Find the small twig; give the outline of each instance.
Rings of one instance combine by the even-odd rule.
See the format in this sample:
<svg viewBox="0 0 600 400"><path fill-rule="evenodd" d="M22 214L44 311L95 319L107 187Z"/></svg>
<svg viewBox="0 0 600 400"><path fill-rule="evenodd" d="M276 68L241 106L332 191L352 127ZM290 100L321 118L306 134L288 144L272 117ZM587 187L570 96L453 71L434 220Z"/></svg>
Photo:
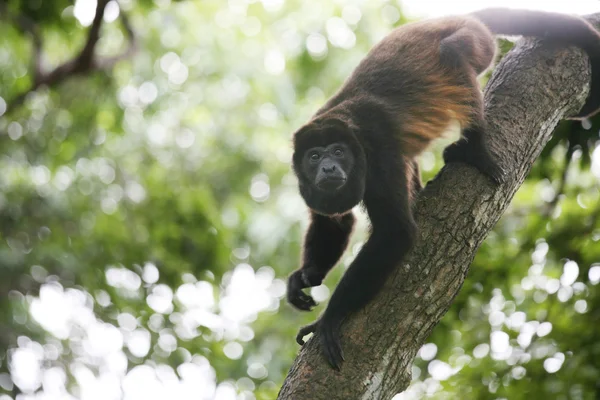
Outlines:
<svg viewBox="0 0 600 400"><path fill-rule="evenodd" d="M565 155L565 164L563 168L561 178L555 195L551 201L547 204L546 210L544 214L547 217L553 214L560 199L565 190L568 173L569 168L572 162L572 157L574 153L576 145L575 137L575 130L573 125L578 122L572 121L571 120L569 128L570 128L568 139L568 147L567 151Z"/></svg>
<svg viewBox="0 0 600 400"><path fill-rule="evenodd" d="M137 42L136 37L128 17L127 15L121 11L120 16L120 20L128 41L128 45L126 49L121 53L111 57L107 57L99 59L95 62L96 68L99 69L104 70L112 68L116 63L124 59L128 58L137 51Z"/></svg>

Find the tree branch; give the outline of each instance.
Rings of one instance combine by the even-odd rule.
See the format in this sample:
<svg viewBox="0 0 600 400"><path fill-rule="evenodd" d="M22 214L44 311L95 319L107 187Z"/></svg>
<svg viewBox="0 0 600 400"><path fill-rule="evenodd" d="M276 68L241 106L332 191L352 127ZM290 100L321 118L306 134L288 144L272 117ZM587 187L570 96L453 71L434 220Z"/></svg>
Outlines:
<svg viewBox="0 0 600 400"><path fill-rule="evenodd" d="M86 42L75 62L79 69L87 69L91 67L93 63L94 53L95 47L100 37L100 30L103 20L104 12L109 0L98 0L97 2L95 14L93 21L88 33L88 37Z"/></svg>
<svg viewBox="0 0 600 400"><path fill-rule="evenodd" d="M462 164L447 165L420 195L415 209L420 232L418 242L403 264L389 280L381 293L365 309L348 319L342 329L342 343L346 359L340 373L331 369L320 354L316 341L311 339L301 350L290 371L279 394L279 399L356 399L387 400L406 389L411 379L411 368L417 352L450 306L461 287L477 249L505 210L560 120L579 111L587 95L590 77L589 62L582 51L531 39L520 41L500 62L486 88L485 109L489 128L487 138L494 153L508 173L506 182L496 187L473 168ZM591 22L600 22L600 13Z"/></svg>
<svg viewBox="0 0 600 400"><path fill-rule="evenodd" d="M44 73L41 69L42 45L41 39L34 24L35 29L27 29L34 37L34 53L33 57L35 61L34 78L31 86L8 103L7 112L11 111L22 104L28 95L42 86L54 87L75 75L88 73L93 71L110 69L117 62L133 54L137 48L136 37L128 18L121 9L120 19L127 36L128 42L127 48L120 54L115 56L100 59L96 56L95 51L96 46L100 38L100 31L106 6L110 0L98 0L94 19L88 33L85 45L78 54L71 59L56 67L52 71ZM36 35L32 34L35 30Z"/></svg>

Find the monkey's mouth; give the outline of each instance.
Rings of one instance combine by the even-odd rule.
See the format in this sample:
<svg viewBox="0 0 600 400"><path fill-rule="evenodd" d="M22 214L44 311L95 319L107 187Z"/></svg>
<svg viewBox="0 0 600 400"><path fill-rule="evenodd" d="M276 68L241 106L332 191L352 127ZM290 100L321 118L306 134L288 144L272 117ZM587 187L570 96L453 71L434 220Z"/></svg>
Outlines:
<svg viewBox="0 0 600 400"><path fill-rule="evenodd" d="M335 191L339 189L344 186L346 182L346 178L342 177L330 177L321 180L317 183L317 187L322 190L327 191Z"/></svg>

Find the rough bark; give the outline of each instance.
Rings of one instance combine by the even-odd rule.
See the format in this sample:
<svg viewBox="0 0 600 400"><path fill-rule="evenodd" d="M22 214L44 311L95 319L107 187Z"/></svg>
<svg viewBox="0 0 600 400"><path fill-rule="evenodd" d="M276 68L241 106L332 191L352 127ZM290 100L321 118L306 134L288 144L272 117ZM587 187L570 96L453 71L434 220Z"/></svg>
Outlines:
<svg viewBox="0 0 600 400"><path fill-rule="evenodd" d="M411 368L417 352L448 309L460 289L479 246L506 209L560 120L577 112L588 94L590 74L588 59L581 50L523 38L502 60L496 68L485 90L485 111L489 125L488 138L494 153L508 174L505 183L496 187L473 168L460 164L446 166L419 196L416 212L420 232L418 243L381 292L365 309L348 319L342 329L342 343L346 359L340 372L333 371L320 355L316 341L312 339L303 347L291 368L278 397L282 400L295 399L338 399L387 400L406 389L411 379ZM598 26L599 14L590 19Z"/></svg>

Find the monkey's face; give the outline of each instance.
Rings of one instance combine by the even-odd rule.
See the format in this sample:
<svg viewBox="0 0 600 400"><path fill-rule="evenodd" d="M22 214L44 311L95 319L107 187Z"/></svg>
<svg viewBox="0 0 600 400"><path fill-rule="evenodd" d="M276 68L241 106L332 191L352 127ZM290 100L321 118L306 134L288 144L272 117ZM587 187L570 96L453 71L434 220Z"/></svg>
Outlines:
<svg viewBox="0 0 600 400"><path fill-rule="evenodd" d="M339 190L346 184L348 174L351 173L354 165L354 157L348 146L343 143L334 143L326 147L314 147L307 150L302 159L302 168L305 174L318 190L332 194Z"/></svg>
<svg viewBox="0 0 600 400"><path fill-rule="evenodd" d="M309 208L321 214L328 215L344 214L349 211L361 201L364 193L365 183L366 160L362 148L351 132L340 130L339 126L327 126L317 130L305 131L296 134L295 141L295 150L293 158L295 172L298 177L300 192Z"/></svg>

